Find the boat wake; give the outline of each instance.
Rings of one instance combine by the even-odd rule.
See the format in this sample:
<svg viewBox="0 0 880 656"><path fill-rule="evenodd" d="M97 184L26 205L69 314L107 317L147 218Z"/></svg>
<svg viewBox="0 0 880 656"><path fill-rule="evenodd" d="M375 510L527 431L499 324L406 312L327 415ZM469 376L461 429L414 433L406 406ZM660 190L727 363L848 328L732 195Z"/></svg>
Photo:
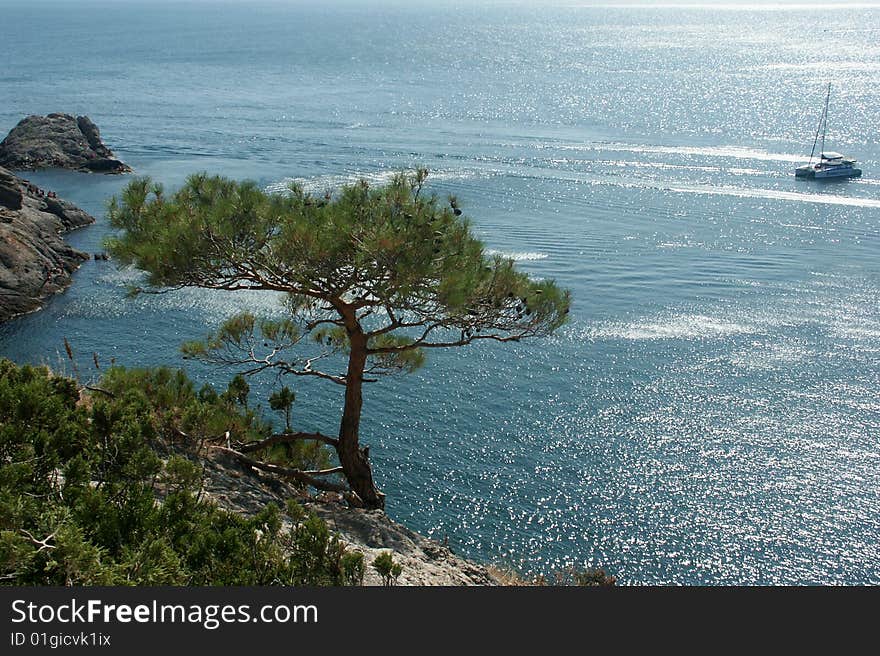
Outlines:
<svg viewBox="0 0 880 656"><path fill-rule="evenodd" d="M798 162L804 160L802 155L782 153L772 153L765 150L734 146L679 146L643 145L612 142L603 143L599 142L590 144L548 144L543 147L588 152L625 152L639 154L651 154L685 156L692 156L746 160Z"/></svg>
<svg viewBox="0 0 880 656"><path fill-rule="evenodd" d="M880 208L880 199L866 198L860 198L828 194L815 194L766 189L733 187L685 186L669 187L669 191L682 193L733 196L743 198L750 198L795 201L799 202L869 208Z"/></svg>
<svg viewBox="0 0 880 656"><path fill-rule="evenodd" d="M342 173L321 175L313 177L286 177L265 187L266 192L283 194L289 192L291 184L299 185L306 193L319 194L336 191L342 187L364 180L372 186L381 186L387 184L399 173L406 170L406 167L391 169L386 169L375 171L354 171ZM430 169L429 180L433 182L451 180L469 179L479 177L481 173L475 170L456 170Z"/></svg>

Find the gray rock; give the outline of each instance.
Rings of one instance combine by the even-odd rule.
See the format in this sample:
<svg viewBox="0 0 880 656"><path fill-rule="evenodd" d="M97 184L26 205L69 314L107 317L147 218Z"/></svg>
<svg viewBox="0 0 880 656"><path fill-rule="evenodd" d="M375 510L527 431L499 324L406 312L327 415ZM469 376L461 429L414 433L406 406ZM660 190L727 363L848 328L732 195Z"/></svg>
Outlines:
<svg viewBox="0 0 880 656"><path fill-rule="evenodd" d="M404 568L397 584L409 586L483 586L500 584L484 566L467 560L453 553L450 549L411 530L389 518L383 511L352 508L333 498L320 499L304 496L302 492L273 476L246 467L227 455L215 452L199 462L204 466L205 493L225 509L248 515L254 514L271 502L283 509L287 499L293 498L322 518L349 548L363 553L366 567L364 584L373 586L382 584L380 577L371 566L376 557L384 551L391 551L395 562L401 563Z"/></svg>
<svg viewBox="0 0 880 656"><path fill-rule="evenodd" d="M14 316L39 309L45 299L64 290L72 281L72 274L88 256L70 247L61 236L65 232L93 223L95 218L67 201L49 196L42 190L0 166L0 322Z"/></svg>
<svg viewBox="0 0 880 656"><path fill-rule="evenodd" d="M131 168L116 158L112 152L102 141L97 126L86 116L74 117L68 114L55 113L44 116L30 115L18 123L0 144L0 166L20 170L33 170L45 168L61 168L87 172L120 173L130 172Z"/></svg>

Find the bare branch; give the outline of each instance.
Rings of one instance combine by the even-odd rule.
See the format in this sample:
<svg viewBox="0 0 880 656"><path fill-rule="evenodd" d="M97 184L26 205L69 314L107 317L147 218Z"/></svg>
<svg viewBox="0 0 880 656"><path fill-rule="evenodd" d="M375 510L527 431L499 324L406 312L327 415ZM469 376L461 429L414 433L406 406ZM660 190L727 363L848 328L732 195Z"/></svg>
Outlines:
<svg viewBox="0 0 880 656"><path fill-rule="evenodd" d="M87 390L100 393L110 397L114 399L116 395L112 392L108 390L102 388L86 385L82 387Z"/></svg>
<svg viewBox="0 0 880 656"><path fill-rule="evenodd" d="M395 330L422 326L425 322L423 320L419 320L411 322L407 322L394 318L388 325L366 333L367 337L374 337L389 333Z"/></svg>
<svg viewBox="0 0 880 656"><path fill-rule="evenodd" d="M302 369L295 369L284 363L278 363L284 372L290 374L298 376L314 376L331 381L344 387L347 383L347 376L333 375L311 369L313 362L329 356L329 353L321 353L323 354L308 359Z"/></svg>
<svg viewBox="0 0 880 656"><path fill-rule="evenodd" d="M249 453L257 451L279 444L291 443L299 441L318 441L332 446L335 448L338 444L338 439L318 433L309 433L300 432L296 433L287 433L275 434L263 440L243 444L238 446L238 450L243 453Z"/></svg>
<svg viewBox="0 0 880 656"><path fill-rule="evenodd" d="M305 324L305 332L310 332L319 326L325 324L329 324L342 327L344 324L340 319L321 318Z"/></svg>
<svg viewBox="0 0 880 656"><path fill-rule="evenodd" d="M219 446L210 446L212 450L225 453L235 458L240 462L255 469L274 474L282 478L311 486L319 490L335 492L347 492L348 488L344 485L320 480L306 472L273 464L255 460L233 449Z"/></svg>
<svg viewBox="0 0 880 656"><path fill-rule="evenodd" d="M20 532L28 538L34 545L39 547L37 551L38 553L46 549L54 549L56 545L50 544L49 543L55 536L55 531L42 540L37 539L28 531L22 528Z"/></svg>
<svg viewBox="0 0 880 656"><path fill-rule="evenodd" d="M503 336L495 334L475 335L448 342L430 342L420 339L408 344L390 347L383 347L367 350L368 355L374 355L386 353L397 353L420 348L440 348L460 346L466 345L478 340L490 340L500 342L515 342L536 333L530 330L526 330L514 335Z"/></svg>
<svg viewBox="0 0 880 656"><path fill-rule="evenodd" d="M347 378L343 376L328 374L323 372L311 370L294 370L285 370L285 373L297 376L314 376L331 381L339 385L344 386L347 384Z"/></svg>
<svg viewBox="0 0 880 656"><path fill-rule="evenodd" d="M340 466L336 467L321 470L307 470L302 472L303 474L313 476L319 476L336 474L344 472L344 468Z"/></svg>

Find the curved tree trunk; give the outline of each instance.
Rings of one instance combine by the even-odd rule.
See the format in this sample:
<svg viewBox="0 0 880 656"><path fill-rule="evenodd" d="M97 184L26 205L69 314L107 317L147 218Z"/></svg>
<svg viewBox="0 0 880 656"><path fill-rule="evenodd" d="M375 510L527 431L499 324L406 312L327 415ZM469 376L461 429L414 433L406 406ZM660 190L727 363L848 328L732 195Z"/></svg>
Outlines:
<svg viewBox="0 0 880 656"><path fill-rule="evenodd" d="M359 329L354 334L350 334L351 347L347 375L344 408L339 433L339 440L336 448L340 464L349 485L367 508L384 508L385 496L375 487L367 450L359 446L359 428L362 406L362 396L363 374L366 364L367 339Z"/></svg>

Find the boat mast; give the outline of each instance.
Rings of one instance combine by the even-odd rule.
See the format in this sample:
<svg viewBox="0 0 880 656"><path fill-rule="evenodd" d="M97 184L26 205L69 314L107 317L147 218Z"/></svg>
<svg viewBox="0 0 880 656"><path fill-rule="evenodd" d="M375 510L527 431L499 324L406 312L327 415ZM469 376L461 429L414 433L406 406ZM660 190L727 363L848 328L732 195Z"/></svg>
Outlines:
<svg viewBox="0 0 880 656"><path fill-rule="evenodd" d="M812 148L809 163L812 164L812 160L815 153L815 148L818 141L820 130L822 133L822 143L820 151L820 156L824 149L825 139L827 127L827 117L828 107L830 96L831 84L829 81L828 85L825 104L817 129Z"/></svg>
<svg viewBox="0 0 880 656"><path fill-rule="evenodd" d="M824 152L825 148L825 140L827 129L827 121L829 101L830 97L831 84L829 81L827 90L825 106L823 114L824 120L822 136L822 142L821 146L820 155Z"/></svg>

